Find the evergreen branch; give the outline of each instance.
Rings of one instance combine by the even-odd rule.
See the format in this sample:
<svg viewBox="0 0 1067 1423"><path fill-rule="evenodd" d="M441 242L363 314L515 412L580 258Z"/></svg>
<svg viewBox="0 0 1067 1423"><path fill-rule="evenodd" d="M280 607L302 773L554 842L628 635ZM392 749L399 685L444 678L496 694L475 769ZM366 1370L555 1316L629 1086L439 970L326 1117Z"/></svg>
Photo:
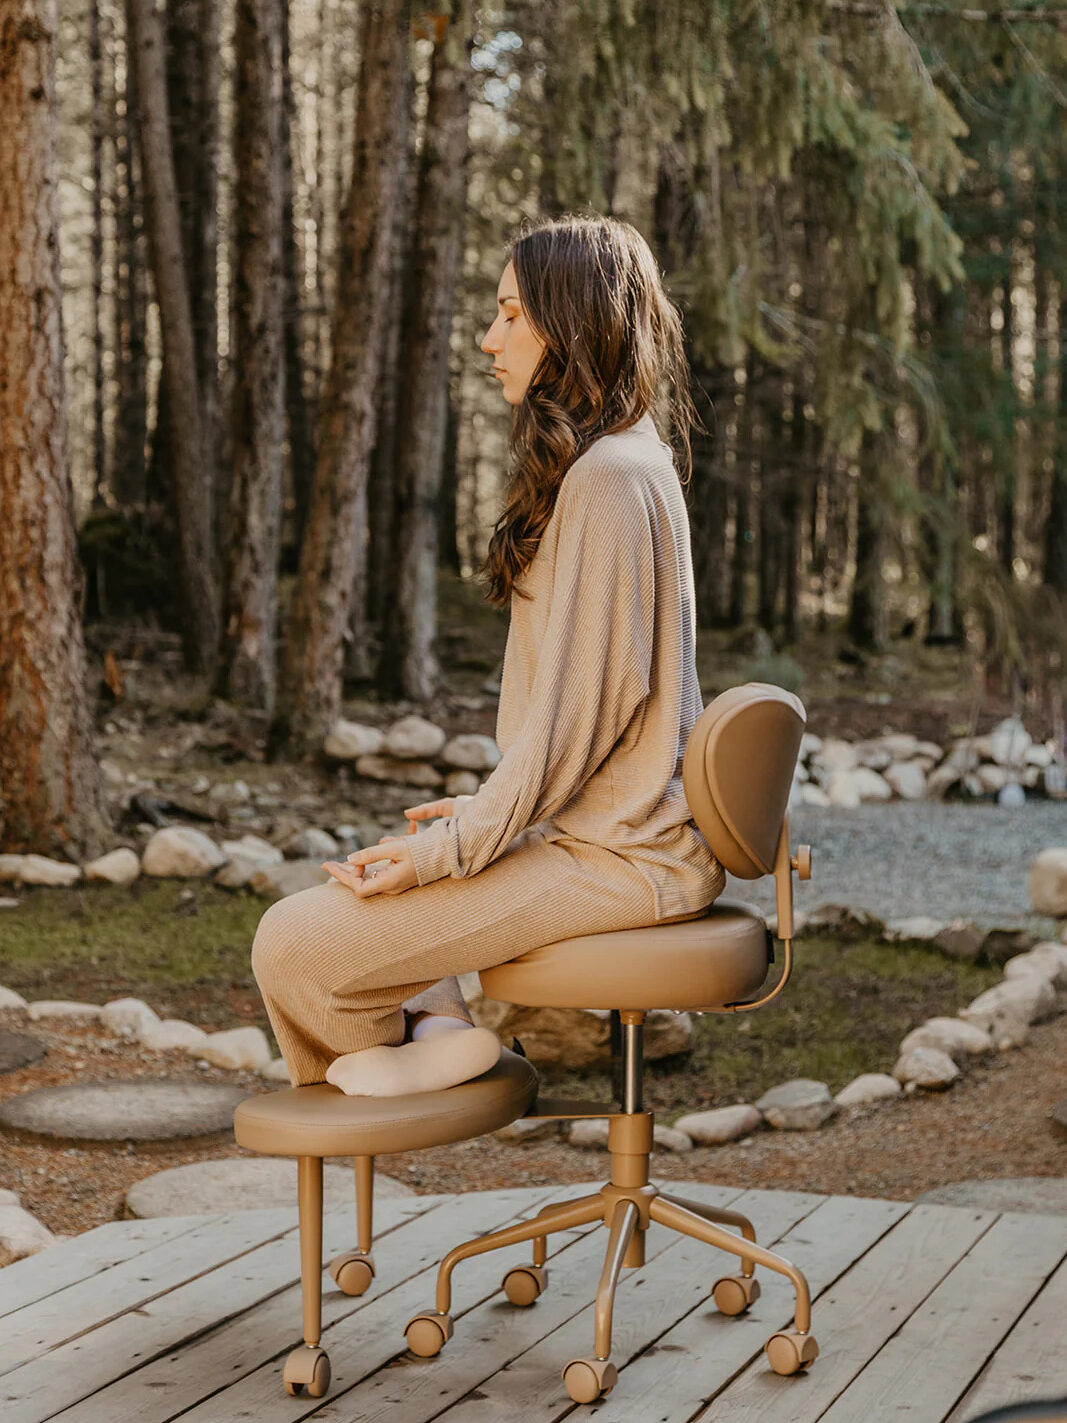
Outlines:
<svg viewBox="0 0 1067 1423"><path fill-rule="evenodd" d="M960 9L945 5L916 3L892 7L900 18L912 15L948 17L972 23L1002 23L1025 22L1044 23L1067 29L1067 7L1033 9L1021 8L982 10L968 8ZM887 5L865 0L829 0L829 9L839 12L865 18L884 19Z"/></svg>

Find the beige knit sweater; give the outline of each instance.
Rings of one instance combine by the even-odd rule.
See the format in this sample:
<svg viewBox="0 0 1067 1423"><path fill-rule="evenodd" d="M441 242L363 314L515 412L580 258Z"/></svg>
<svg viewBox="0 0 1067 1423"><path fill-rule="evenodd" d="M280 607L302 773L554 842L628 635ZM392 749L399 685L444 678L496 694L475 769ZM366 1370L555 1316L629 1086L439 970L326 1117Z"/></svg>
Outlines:
<svg viewBox="0 0 1067 1423"><path fill-rule="evenodd" d="M457 879L475 874L496 858L528 826L539 823L550 839L568 837L606 847L637 866L654 889L658 920L695 911L709 904L723 889L726 875L691 818L682 787L682 759L689 732L703 708L695 662L695 609L688 515L670 447L661 441L650 413L626 431L600 438L567 470L536 554L519 581L532 597L531 602L513 593L496 728L502 759L475 795L408 842L421 886L447 875Z"/></svg>

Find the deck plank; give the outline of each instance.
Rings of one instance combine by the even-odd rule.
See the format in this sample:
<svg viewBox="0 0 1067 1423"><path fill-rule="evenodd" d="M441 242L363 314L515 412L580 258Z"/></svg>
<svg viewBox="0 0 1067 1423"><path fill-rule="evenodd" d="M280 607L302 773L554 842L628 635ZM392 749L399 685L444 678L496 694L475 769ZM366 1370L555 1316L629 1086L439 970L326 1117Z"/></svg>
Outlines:
<svg viewBox="0 0 1067 1423"><path fill-rule="evenodd" d="M292 1211L239 1212L134 1260L46 1299L12 1317L0 1348L9 1357L9 1347L20 1351L24 1361L0 1377L0 1413L5 1423L46 1417L109 1382L116 1375L283 1287L298 1274L296 1234ZM418 1197L382 1201L382 1215L411 1216ZM93 1286L102 1292L99 1301L93 1301Z"/></svg>
<svg viewBox="0 0 1067 1423"><path fill-rule="evenodd" d="M531 1215L547 1201L589 1193L591 1184L565 1188L527 1188L495 1193L496 1209L483 1192L457 1197L434 1218L432 1232L422 1231L422 1267L386 1294L369 1295L361 1301L347 1300L324 1316L322 1343L330 1355L333 1372L330 1399L406 1350L402 1327L411 1316L433 1304L437 1267L442 1254L454 1243ZM183 1423L246 1423L251 1417L258 1423L293 1423L323 1407L321 1400L287 1398L282 1385L282 1369L286 1353L299 1342L299 1320L291 1310L288 1331L275 1339L274 1359L229 1388L180 1415ZM467 1261L454 1293L454 1316L459 1316L498 1288L507 1257L522 1259L529 1246L520 1246ZM563 1249L580 1236L580 1231L549 1238L549 1251ZM358 1307L358 1318L350 1318Z"/></svg>
<svg viewBox="0 0 1067 1423"><path fill-rule="evenodd" d="M865 1365L995 1221L996 1213L919 1203L827 1292L820 1304L813 1332L823 1352L805 1376L786 1378L775 1375L762 1354L715 1398L700 1417L719 1423L807 1423L817 1421Z"/></svg>
<svg viewBox="0 0 1067 1423"><path fill-rule="evenodd" d="M1022 1402L1067 1398L1067 1352L1064 1348L1065 1322L1067 1318L1067 1265L1062 1262L993 1356L984 1372L951 1415L947 1423L965 1423L994 1408ZM1000 1271L987 1282L982 1304L997 1298ZM1025 1218L1033 1228L1039 1217L1031 1215Z"/></svg>
<svg viewBox="0 0 1067 1423"><path fill-rule="evenodd" d="M745 1316L722 1317L709 1299L670 1329L647 1334L647 1347L622 1369L619 1384L597 1413L598 1423L630 1423L637 1417L644 1423L669 1423L690 1418L740 1370L762 1356L763 1345L773 1332L791 1324L795 1298L792 1286L786 1278L759 1267L761 1297ZM804 1272L817 1307L813 1309L814 1333L819 1338L822 1318L818 1298L908 1214L909 1204L865 1198L829 1197L772 1246Z"/></svg>
<svg viewBox="0 0 1067 1423"><path fill-rule="evenodd" d="M828 1410L820 1423L852 1423L865 1417L887 1423L894 1419L914 1419L916 1398L921 1398L924 1417L939 1420L946 1416L1067 1252L1067 1217L1008 1214L998 1219ZM1060 1319L1060 1348L1067 1311L1067 1298Z"/></svg>
<svg viewBox="0 0 1067 1423"><path fill-rule="evenodd" d="M567 1276L550 1280L548 1292L532 1311L513 1312L515 1342L507 1368L487 1378L482 1348L470 1352L482 1379L471 1378L464 1389L458 1367L452 1393L461 1400L444 1414L441 1423L487 1423L520 1417L524 1421L557 1419L572 1407L561 1378L561 1368L572 1358L593 1353L593 1302L607 1236L602 1231L588 1260L574 1260ZM704 1301L715 1278L736 1268L732 1257L656 1225L649 1231L646 1264L621 1276L614 1315L612 1358L617 1364L646 1345L651 1334L661 1332ZM774 1241L820 1206L826 1197L804 1193L750 1191L736 1197L730 1207L751 1216L761 1240ZM495 1333L506 1319L502 1304L488 1313L479 1335ZM710 1190L688 1182L683 1189L691 1198L711 1201ZM628 1421L646 1417L641 1405L624 1410ZM379 1415L365 1405L358 1416L376 1419Z"/></svg>
<svg viewBox="0 0 1067 1423"><path fill-rule="evenodd" d="M144 1252L172 1238L220 1217L222 1212L209 1216L181 1216L107 1222L67 1241L60 1241L61 1248L51 1248L15 1262L4 1268L2 1279L3 1291L0 1297L0 1317L6 1316L36 1301Z"/></svg>

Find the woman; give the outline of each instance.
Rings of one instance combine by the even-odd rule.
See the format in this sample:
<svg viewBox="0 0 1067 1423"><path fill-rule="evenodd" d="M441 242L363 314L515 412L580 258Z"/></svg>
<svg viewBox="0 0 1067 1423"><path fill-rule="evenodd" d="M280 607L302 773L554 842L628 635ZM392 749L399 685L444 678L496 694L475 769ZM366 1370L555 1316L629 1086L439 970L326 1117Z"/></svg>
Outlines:
<svg viewBox="0 0 1067 1423"><path fill-rule="evenodd" d="M726 876L690 817L682 786L682 757L690 730L703 708L694 657L695 615L688 519L679 475L649 411L661 380L668 381L688 460L689 394L679 315L662 290L656 261L637 230L615 219L567 217L532 229L513 243L497 291L498 314L481 343L513 411L510 499L493 532L485 565L491 601L511 604L496 730L503 757L476 794L408 808L409 831L327 865L335 881L283 898L263 914L253 944L253 968L294 1084L328 1081L353 1094L385 1095L450 1086L489 1070L501 1051L494 1033L473 1026L454 975L498 965L538 946L571 937L696 917L722 892ZM436 823L418 835L416 822L436 817Z"/></svg>

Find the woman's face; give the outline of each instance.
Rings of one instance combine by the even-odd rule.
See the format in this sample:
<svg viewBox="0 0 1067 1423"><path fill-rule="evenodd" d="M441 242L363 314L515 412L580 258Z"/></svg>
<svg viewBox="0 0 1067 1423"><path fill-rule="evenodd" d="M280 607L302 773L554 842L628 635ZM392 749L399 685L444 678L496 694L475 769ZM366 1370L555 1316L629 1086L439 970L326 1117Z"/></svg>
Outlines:
<svg viewBox="0 0 1067 1423"><path fill-rule="evenodd" d="M494 358L493 373L500 382L505 399L512 407L520 404L533 374L545 349L545 344L533 331L528 323L519 298L514 265L509 261L503 272L497 290L498 314L480 344L480 349Z"/></svg>

